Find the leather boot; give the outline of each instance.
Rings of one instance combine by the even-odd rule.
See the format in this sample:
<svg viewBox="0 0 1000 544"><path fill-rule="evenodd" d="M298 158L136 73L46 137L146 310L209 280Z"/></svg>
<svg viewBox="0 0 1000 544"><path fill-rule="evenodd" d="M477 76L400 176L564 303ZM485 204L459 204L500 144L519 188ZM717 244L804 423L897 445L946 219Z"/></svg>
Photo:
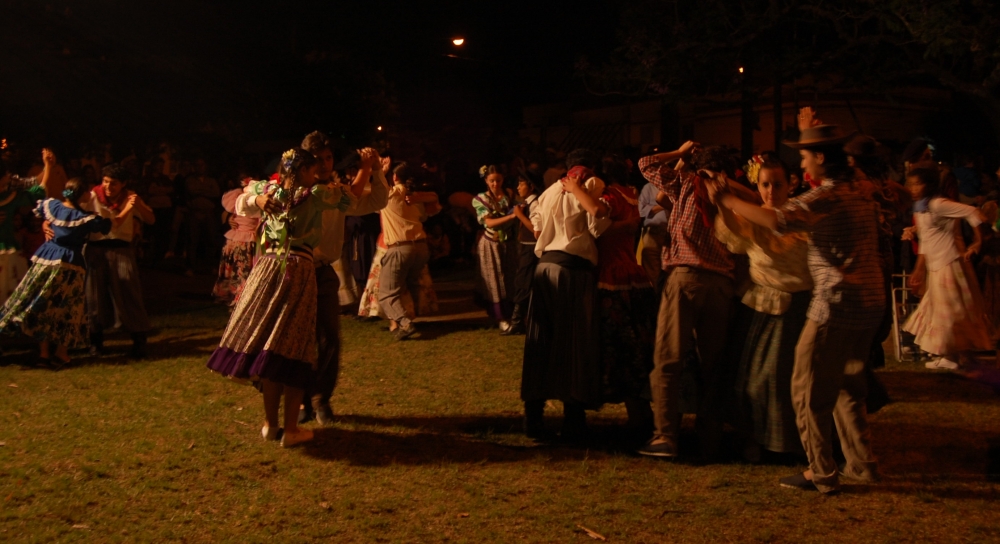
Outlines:
<svg viewBox="0 0 1000 544"><path fill-rule="evenodd" d="M499 334L503 336L518 335L524 335L526 331L524 323L524 306L520 304L515 304L513 310L509 328Z"/></svg>
<svg viewBox="0 0 1000 544"><path fill-rule="evenodd" d="M524 418L524 430L527 437L535 439L546 438L546 432L544 426L544 412L545 400L540 401L535 400L524 402L525 417Z"/></svg>

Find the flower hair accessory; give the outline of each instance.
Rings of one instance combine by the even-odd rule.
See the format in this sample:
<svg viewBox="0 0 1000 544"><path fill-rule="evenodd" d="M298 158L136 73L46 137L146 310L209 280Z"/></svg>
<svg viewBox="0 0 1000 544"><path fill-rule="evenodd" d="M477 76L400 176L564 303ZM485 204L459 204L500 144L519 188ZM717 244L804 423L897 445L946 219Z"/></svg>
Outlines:
<svg viewBox="0 0 1000 544"><path fill-rule="evenodd" d="M291 149L283 153L281 161L282 167L286 172L292 171L293 165L296 158L296 149Z"/></svg>
<svg viewBox="0 0 1000 544"><path fill-rule="evenodd" d="M754 155L748 162L745 171L747 179L754 185L758 184L759 174L764 161L763 157L760 155Z"/></svg>
<svg viewBox="0 0 1000 544"><path fill-rule="evenodd" d="M487 174L488 168L485 164L479 169L479 174L481 178L485 178Z"/></svg>
<svg viewBox="0 0 1000 544"><path fill-rule="evenodd" d="M63 189L62 194L63 198L68 199L72 198L76 193L77 192L71 189Z"/></svg>

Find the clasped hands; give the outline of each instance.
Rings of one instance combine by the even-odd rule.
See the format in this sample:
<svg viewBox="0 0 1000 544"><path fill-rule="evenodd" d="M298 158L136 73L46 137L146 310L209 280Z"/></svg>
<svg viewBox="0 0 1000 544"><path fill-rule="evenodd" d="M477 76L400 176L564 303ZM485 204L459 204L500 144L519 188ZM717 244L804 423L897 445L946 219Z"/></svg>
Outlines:
<svg viewBox="0 0 1000 544"><path fill-rule="evenodd" d="M698 171L698 175L704 182L710 201L719 206L723 206L725 196L733 194L730 188L728 179L724 173L711 171L702 169Z"/></svg>

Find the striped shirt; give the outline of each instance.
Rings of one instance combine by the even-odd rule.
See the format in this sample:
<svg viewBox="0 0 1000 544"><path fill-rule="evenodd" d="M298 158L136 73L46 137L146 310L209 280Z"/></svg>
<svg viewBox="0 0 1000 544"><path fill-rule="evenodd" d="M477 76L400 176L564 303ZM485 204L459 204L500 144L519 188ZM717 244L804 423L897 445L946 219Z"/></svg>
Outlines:
<svg viewBox="0 0 1000 544"><path fill-rule="evenodd" d="M715 272L733 279L734 259L723 243L715 237L712 221L706 226L696 203L695 183L703 183L695 173L679 171L664 163L657 162L654 156L639 159L639 169L647 180L667 195L673 207L668 219L668 230L671 241L670 247L663 250L663 268L685 266Z"/></svg>
<svg viewBox="0 0 1000 544"><path fill-rule="evenodd" d="M809 235L808 263L814 284L813 295L807 317L815 322L852 330L864 330L878 326L883 318L886 301L878 251L878 220L876 204L866 199L848 183L837 183L825 179L821 185L798 197L790 200L776 212L780 231L806 231Z"/></svg>

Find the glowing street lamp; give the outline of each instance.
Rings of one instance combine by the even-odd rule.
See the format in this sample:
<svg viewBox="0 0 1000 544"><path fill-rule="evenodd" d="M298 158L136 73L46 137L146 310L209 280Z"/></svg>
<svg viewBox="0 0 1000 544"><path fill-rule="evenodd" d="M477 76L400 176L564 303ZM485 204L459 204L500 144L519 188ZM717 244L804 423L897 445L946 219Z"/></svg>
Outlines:
<svg viewBox="0 0 1000 544"><path fill-rule="evenodd" d="M465 39L461 37L457 37L452 40L452 42L455 46L459 47L463 45L465 41Z"/></svg>
<svg viewBox="0 0 1000 544"><path fill-rule="evenodd" d="M744 73L744 66L743 68L742 66L738 68L739 73Z"/></svg>
<svg viewBox="0 0 1000 544"><path fill-rule="evenodd" d="M382 131L383 129L384 128L380 125L381 126L377 126L377 131Z"/></svg>

